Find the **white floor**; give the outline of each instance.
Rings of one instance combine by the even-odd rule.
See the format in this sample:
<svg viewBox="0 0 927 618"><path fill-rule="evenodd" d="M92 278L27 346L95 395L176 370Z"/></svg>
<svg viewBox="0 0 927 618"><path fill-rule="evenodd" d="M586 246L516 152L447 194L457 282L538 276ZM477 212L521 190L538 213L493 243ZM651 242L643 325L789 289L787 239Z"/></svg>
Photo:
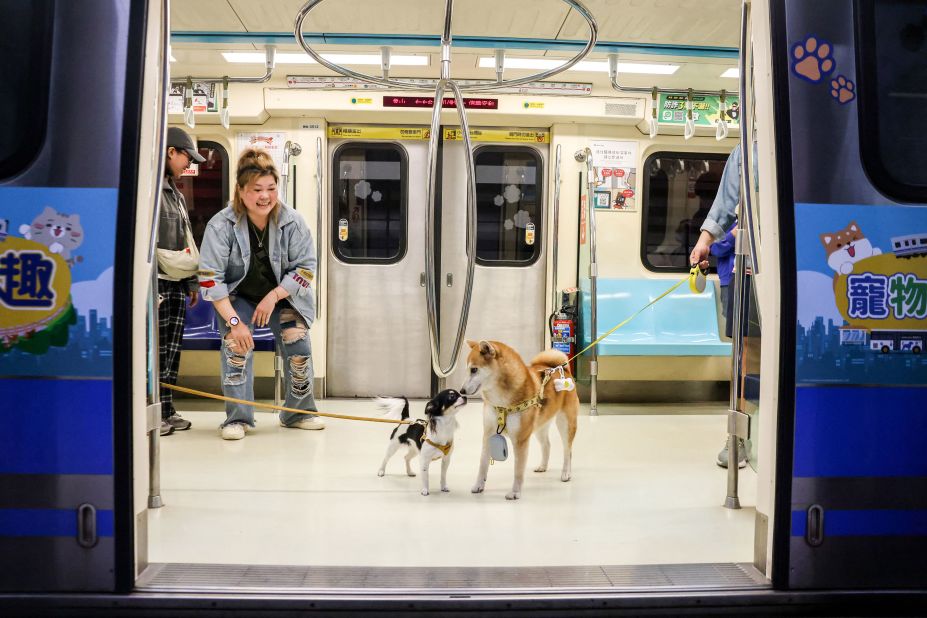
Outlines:
<svg viewBox="0 0 927 618"><path fill-rule="evenodd" d="M481 403L475 401L461 412L454 456L448 475L450 493L439 492L440 461L431 467L431 496L420 496L420 479L406 477L400 452L391 461L384 478L376 475L393 425L328 419L325 431L305 431L280 428L273 413L257 413L258 427L241 442L221 441L216 430L224 412L181 412L193 422L193 428L161 439L162 508L150 511L149 562L354 566L546 566L752 562L756 476L749 467L740 473L741 511L724 509L726 472L714 463L725 436L725 416L717 413L721 406L666 406L600 405L600 417L590 417L584 404L574 445L573 480L560 482L561 448L556 428L552 426L550 471L533 474L540 448L533 441L522 499L514 502L503 499L512 482L512 459L491 466L485 494L470 494L479 462ZM324 412L376 416L373 404L364 400L324 400L318 406ZM413 402L413 415L420 417L424 402Z"/></svg>

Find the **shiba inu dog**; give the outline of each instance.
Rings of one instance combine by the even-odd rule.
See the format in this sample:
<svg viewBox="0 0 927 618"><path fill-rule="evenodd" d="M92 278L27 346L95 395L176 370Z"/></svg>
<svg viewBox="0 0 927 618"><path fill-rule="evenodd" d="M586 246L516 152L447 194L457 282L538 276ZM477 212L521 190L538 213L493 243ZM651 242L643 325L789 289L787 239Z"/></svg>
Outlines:
<svg viewBox="0 0 927 618"><path fill-rule="evenodd" d="M555 420L562 439L564 455L561 480L570 481L572 445L576 433L579 401L568 365L563 368L565 379L559 379L559 371L541 388L545 372L566 363L567 357L561 352L550 350L540 353L527 366L518 353L505 344L495 341L467 341L470 349L467 359L469 375L460 392L465 395L473 395L482 389L484 402L484 427L482 451L478 476L471 491L478 494L484 490L490 459L490 437L498 431L498 413L504 409L515 409L504 412L504 428L501 432L512 440L514 455L514 484L505 499L514 500L521 497L530 436L535 434L541 446L541 462L534 472L545 472L548 467L550 444L548 433L550 422ZM519 407L538 395L540 390L541 401L518 411Z"/></svg>
<svg viewBox="0 0 927 618"><path fill-rule="evenodd" d="M405 426L401 425L395 428L390 437L390 442L378 472L378 476L384 476L387 462L403 444L407 446L405 458L407 476L416 476L411 466L411 461L416 455L420 455L420 469L422 473L422 496L429 496L429 466L433 460L442 459L441 478L441 492L449 492L446 477L453 448L454 433L458 426L456 415L458 408L466 404L466 398L456 391L449 389L442 391L426 404L425 413L427 418ZM404 397L399 398L377 398L377 404L388 417L404 420L409 419L409 409L408 400Z"/></svg>

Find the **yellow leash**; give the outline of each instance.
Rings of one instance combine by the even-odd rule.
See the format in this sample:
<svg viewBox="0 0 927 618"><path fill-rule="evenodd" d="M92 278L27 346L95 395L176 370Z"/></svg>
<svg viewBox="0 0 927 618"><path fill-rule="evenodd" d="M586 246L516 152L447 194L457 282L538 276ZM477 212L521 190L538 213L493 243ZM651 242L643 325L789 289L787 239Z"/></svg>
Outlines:
<svg viewBox="0 0 927 618"><path fill-rule="evenodd" d="M507 408L503 407L496 407L496 411L499 416L500 425L504 427L504 418L506 413L516 408L523 409L539 403L545 386L552 372L558 367L566 366L573 360L600 342L612 333L628 323L649 307L674 291L684 283L688 282L690 289L693 293L701 293L704 289L704 278L702 288L699 289L698 276L703 274L697 265L691 269L689 277L678 282L623 321L605 333L583 349L571 357L564 363L546 371L538 395L531 399L518 405ZM303 410L282 406L261 403L223 396L175 385L166 384L162 382L160 386L175 391L211 399L300 414L311 415L349 420L395 424L411 424L416 421L402 420L382 419Z"/></svg>
<svg viewBox="0 0 927 618"><path fill-rule="evenodd" d="M630 316L595 340L583 349L572 356L564 363L556 367L562 367L567 365L573 360L596 345L603 340L609 335L625 325L651 306L677 289L684 283L688 282L690 291L695 294L701 293L704 289L704 282L700 290L697 277L700 275L705 276L696 264L690 271L689 277L678 282Z"/></svg>
<svg viewBox="0 0 927 618"><path fill-rule="evenodd" d="M415 421L403 420L382 419L329 413L324 413L316 411L309 411L271 404L266 404L218 395L180 386L167 384L162 382L160 386L176 391L212 399L234 403L249 405L256 407L284 411L293 413L343 419L394 424L411 424Z"/></svg>

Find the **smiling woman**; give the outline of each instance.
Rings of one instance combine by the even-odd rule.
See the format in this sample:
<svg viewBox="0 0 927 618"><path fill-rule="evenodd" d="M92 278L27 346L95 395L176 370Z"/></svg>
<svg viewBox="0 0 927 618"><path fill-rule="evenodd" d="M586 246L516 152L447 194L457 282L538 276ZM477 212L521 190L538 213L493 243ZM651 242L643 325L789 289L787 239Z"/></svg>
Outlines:
<svg viewBox="0 0 927 618"><path fill-rule="evenodd" d="M204 298L214 304L222 337L221 369L223 392L226 396L242 399L253 399L253 328L270 326L285 364L286 406L311 411L317 410L312 390L312 363L308 329L315 317L314 297L309 286L316 270L316 258L311 236L302 219L293 209L282 208L277 193L278 172L269 154L261 149L248 148L239 158L237 179L232 204L214 216L204 234L200 281ZM227 407L227 417L220 427L222 439L242 440L247 429L255 426L251 405L229 403ZM323 429L325 424L314 415L282 412L279 418L281 426L302 429Z"/></svg>

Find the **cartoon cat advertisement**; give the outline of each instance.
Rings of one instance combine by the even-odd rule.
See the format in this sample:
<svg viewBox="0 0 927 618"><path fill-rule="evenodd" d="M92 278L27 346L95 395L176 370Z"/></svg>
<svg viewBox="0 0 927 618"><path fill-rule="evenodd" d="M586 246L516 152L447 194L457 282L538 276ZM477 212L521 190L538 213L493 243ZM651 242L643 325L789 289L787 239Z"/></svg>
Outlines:
<svg viewBox="0 0 927 618"><path fill-rule="evenodd" d="M61 189L9 187L0 189L0 340L0 375L111 375L113 272L116 191L111 189Z"/></svg>
<svg viewBox="0 0 927 618"><path fill-rule="evenodd" d="M800 383L916 384L927 383L927 211L922 208L893 206L853 206L818 204L797 204L796 238L798 273L798 312L796 376Z"/></svg>

